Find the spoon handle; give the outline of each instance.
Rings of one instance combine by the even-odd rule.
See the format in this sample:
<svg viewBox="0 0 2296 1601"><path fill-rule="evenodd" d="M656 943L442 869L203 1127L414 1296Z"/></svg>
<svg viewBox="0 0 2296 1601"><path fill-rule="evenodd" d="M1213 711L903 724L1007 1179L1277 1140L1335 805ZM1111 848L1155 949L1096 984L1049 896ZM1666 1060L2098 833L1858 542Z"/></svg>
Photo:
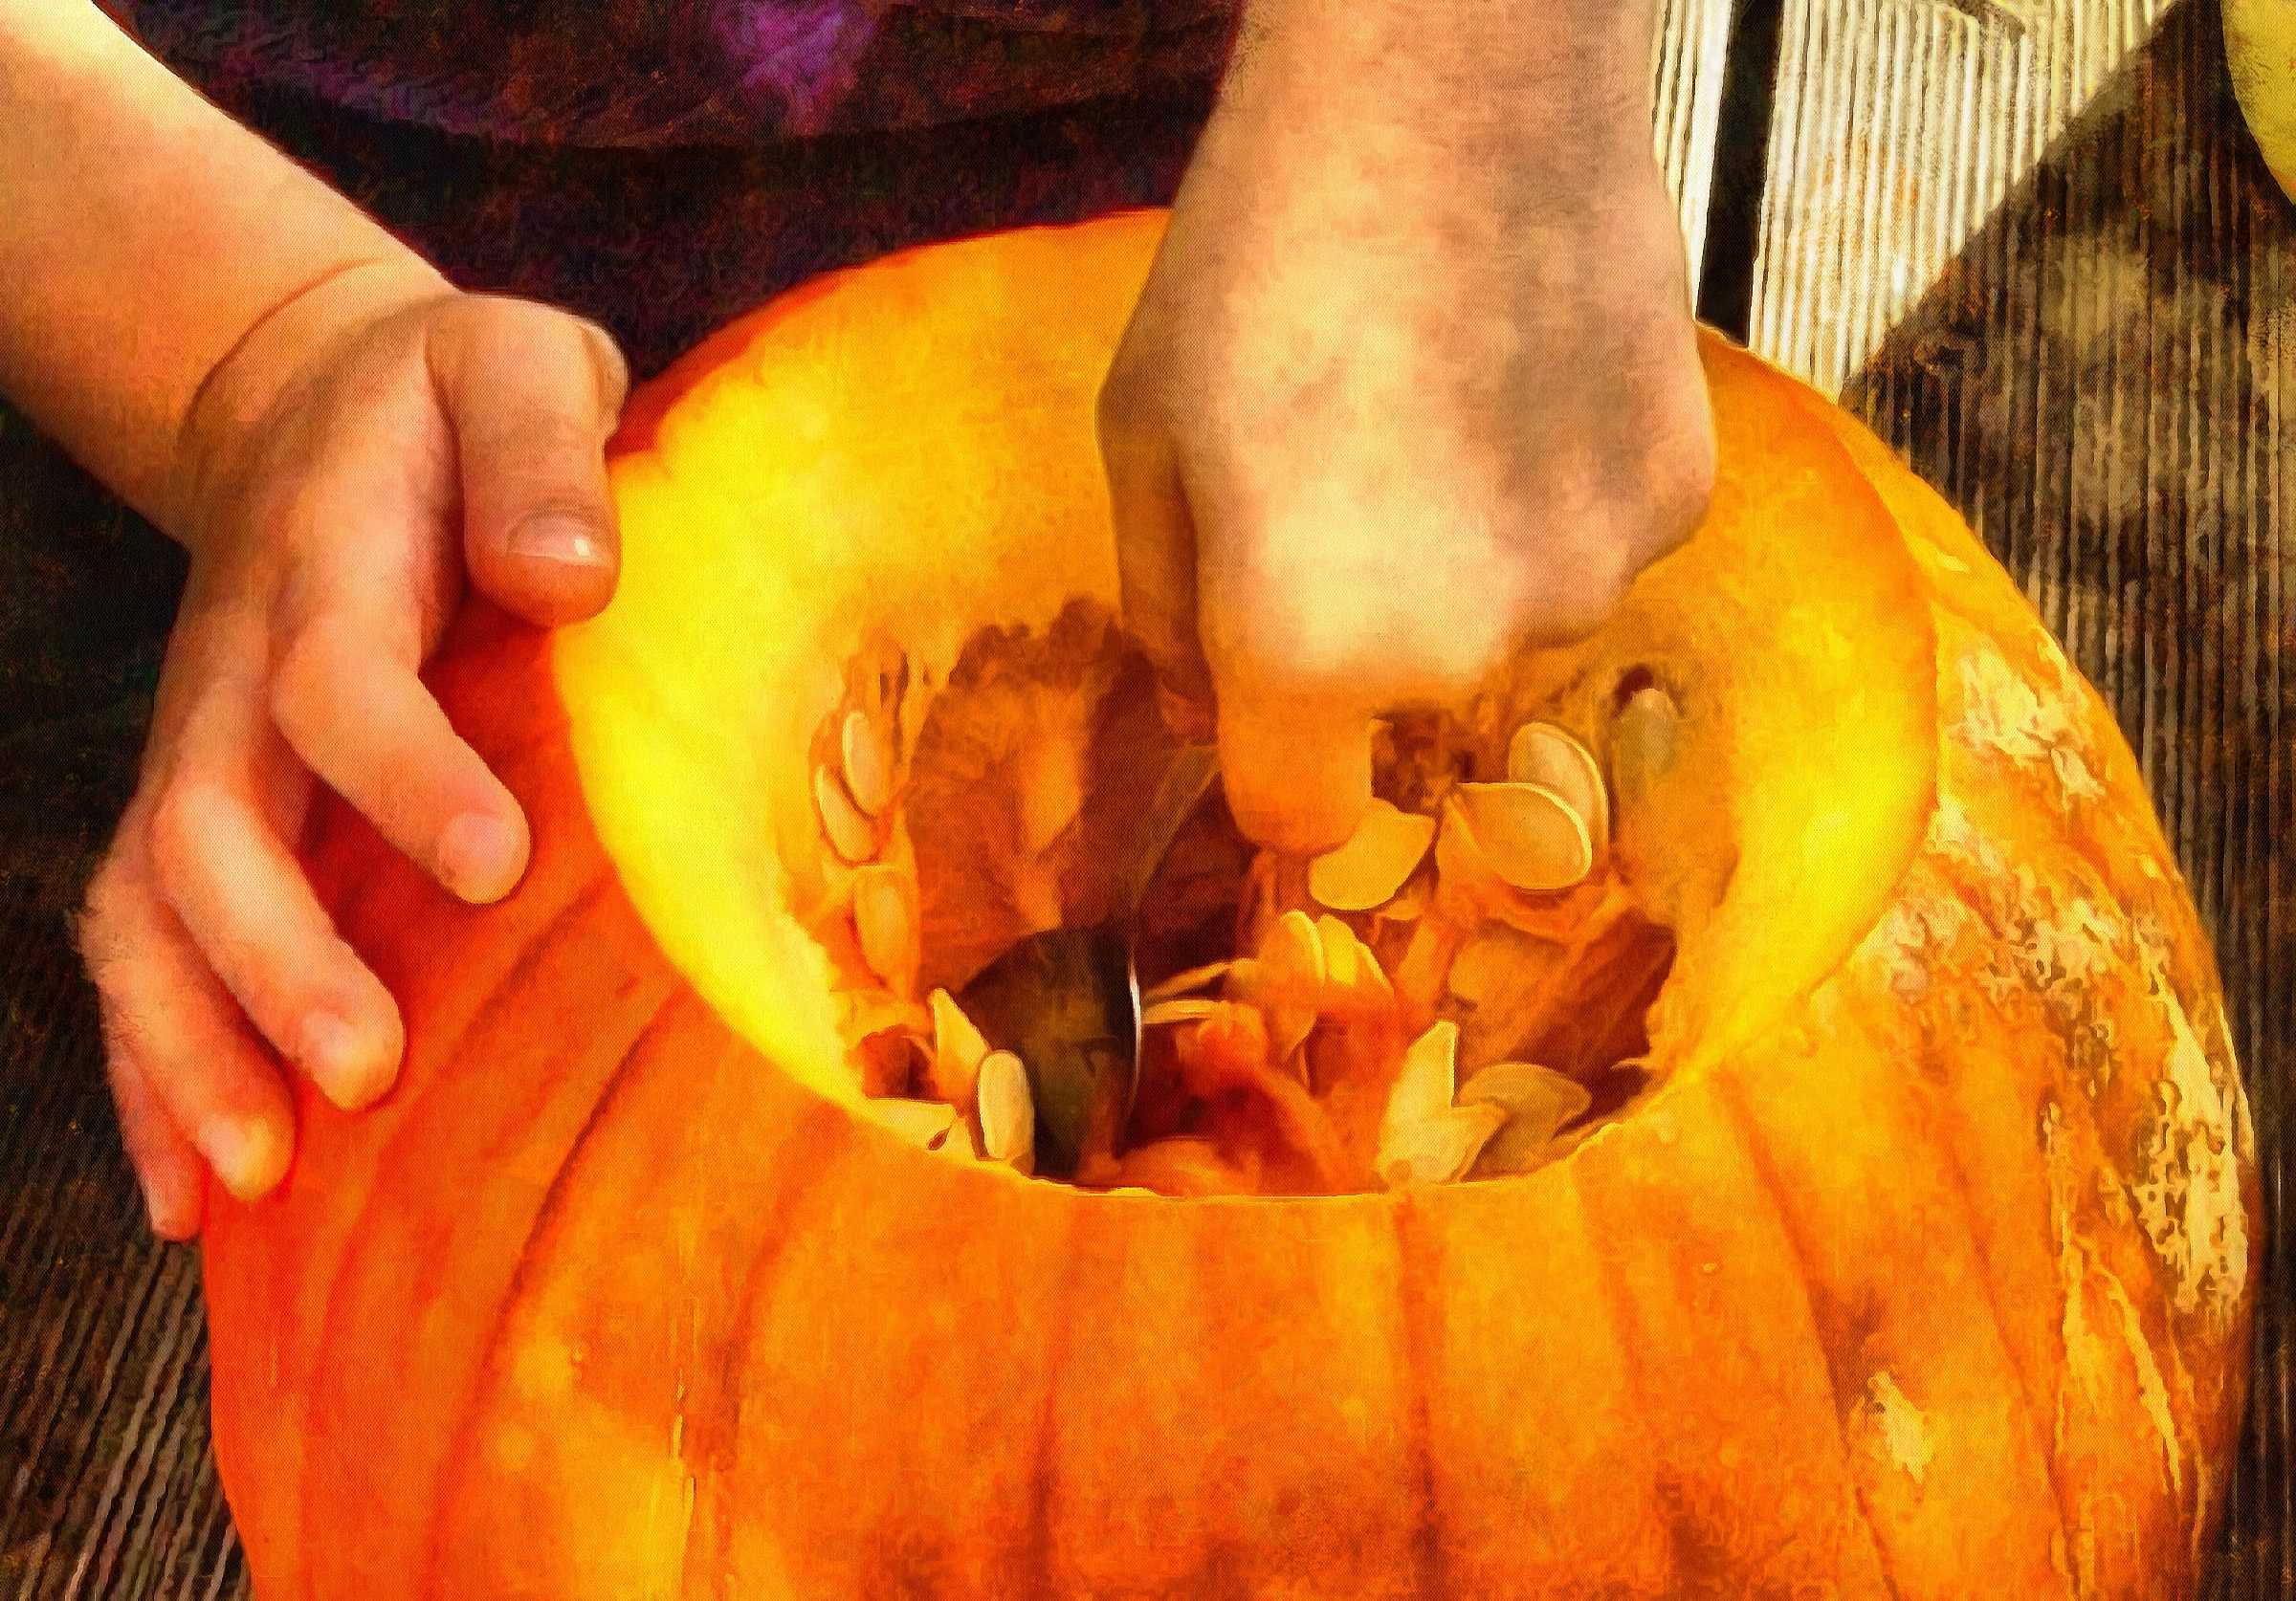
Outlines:
<svg viewBox="0 0 2296 1601"><path fill-rule="evenodd" d="M1113 915L1128 924L1137 914L1141 902L1181 832L1204 799L1219 773L1216 748L1205 745L1181 746L1159 782L1143 816L1137 836L1139 848L1132 854L1132 864L1121 885Z"/></svg>

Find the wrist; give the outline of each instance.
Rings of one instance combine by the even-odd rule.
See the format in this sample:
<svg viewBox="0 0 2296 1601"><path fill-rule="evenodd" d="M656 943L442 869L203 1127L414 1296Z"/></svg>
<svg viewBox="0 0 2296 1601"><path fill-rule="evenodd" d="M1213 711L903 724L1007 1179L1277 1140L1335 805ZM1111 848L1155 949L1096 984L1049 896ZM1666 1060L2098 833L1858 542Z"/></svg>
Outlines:
<svg viewBox="0 0 2296 1601"><path fill-rule="evenodd" d="M1653 10L1646 0L1464 0L1445 8L1443 28L1427 27L1424 0L1251 0L1217 110L1199 145L1182 197L1223 191L1221 205L1314 214L1332 237L1492 238L1520 248L1596 240L1634 215L1671 211L1651 143L1648 73Z"/></svg>
<svg viewBox="0 0 2296 1601"><path fill-rule="evenodd" d="M1434 21L1424 0L1361 0L1339 6L1328 0L1247 0L1228 79L1232 90L1259 78L1312 119L1364 116L1439 129L1474 125L1625 149L1647 146L1651 43L1656 25L1656 0L1452 0Z"/></svg>
<svg viewBox="0 0 2296 1601"><path fill-rule="evenodd" d="M444 277L418 257L403 252L342 263L269 308L245 328L200 381L180 421L157 520L166 533L195 550L210 519L207 512L241 477L252 444L283 402L350 340L386 317L456 293Z"/></svg>

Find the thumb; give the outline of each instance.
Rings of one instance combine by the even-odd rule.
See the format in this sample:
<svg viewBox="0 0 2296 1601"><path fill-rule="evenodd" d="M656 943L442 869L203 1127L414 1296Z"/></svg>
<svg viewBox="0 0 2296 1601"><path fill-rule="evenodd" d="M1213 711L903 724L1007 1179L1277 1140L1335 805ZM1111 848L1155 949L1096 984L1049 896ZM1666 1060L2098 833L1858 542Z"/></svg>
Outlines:
<svg viewBox="0 0 2296 1601"><path fill-rule="evenodd" d="M433 345L433 363L455 431L464 515L465 559L474 587L514 613L542 625L574 622L597 613L610 597L618 575L620 542L602 453L627 391L627 369L610 337L595 325L535 302L475 297L464 303Z"/></svg>
<svg viewBox="0 0 2296 1601"><path fill-rule="evenodd" d="M1127 628L1148 655L1166 696L1166 713L1181 721L1183 734L1196 738L1207 735L1212 691L1198 637L1197 533L1174 441L1155 409L1135 398L1138 385L1115 373L1100 394L1096 424L1117 556L1120 609Z"/></svg>
<svg viewBox="0 0 2296 1601"><path fill-rule="evenodd" d="M1239 828L1259 844L1307 855L1336 847L1354 831L1372 797L1372 718L1368 710L1337 701L1255 694L1249 686L1223 683L1218 693L1218 731L1221 769L1226 800Z"/></svg>

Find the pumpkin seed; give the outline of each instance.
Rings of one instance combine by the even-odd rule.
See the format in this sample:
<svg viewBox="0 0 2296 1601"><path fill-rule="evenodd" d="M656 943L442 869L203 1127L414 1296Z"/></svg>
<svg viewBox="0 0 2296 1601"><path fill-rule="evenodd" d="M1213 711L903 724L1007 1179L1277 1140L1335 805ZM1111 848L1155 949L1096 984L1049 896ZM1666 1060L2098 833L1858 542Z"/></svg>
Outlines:
<svg viewBox="0 0 2296 1601"><path fill-rule="evenodd" d="M954 1106L968 1108L974 1103L977 1072L991 1048L978 1027L945 989L935 989L927 1000L934 1033L928 1078L935 1094Z"/></svg>
<svg viewBox="0 0 2296 1601"><path fill-rule="evenodd" d="M894 754L884 729L865 712L856 709L848 713L842 724L840 742L844 784L858 809L873 818L882 815L891 804L894 790Z"/></svg>
<svg viewBox="0 0 2296 1601"><path fill-rule="evenodd" d="M919 956L919 937L911 884L905 874L891 866L879 864L859 867L852 888L852 909L857 938L864 960L894 992L906 994L913 984Z"/></svg>
<svg viewBox="0 0 2296 1601"><path fill-rule="evenodd" d="M1452 1182L1466 1174L1508 1118L1504 1108L1486 1104L1455 1108L1399 1129L1391 1138L1383 1134L1377 1162L1380 1178L1390 1188Z"/></svg>
<svg viewBox="0 0 2296 1601"><path fill-rule="evenodd" d="M1393 982L1398 994L1423 1012L1434 1008L1442 993L1456 936L1450 925L1439 918L1427 918L1417 923L1395 969Z"/></svg>
<svg viewBox="0 0 2296 1601"><path fill-rule="evenodd" d="M982 1062L976 1091L982 1153L987 1160L1026 1170L1032 1154L1034 1140L1034 1109L1027 1074L1020 1058L1008 1051L993 1051Z"/></svg>
<svg viewBox="0 0 2296 1601"><path fill-rule="evenodd" d="M1234 965L1228 961L1219 961L1185 970L1157 983L1142 992L1141 999L1144 1004L1153 1004L1197 993L1223 979Z"/></svg>
<svg viewBox="0 0 2296 1601"><path fill-rule="evenodd" d="M1435 1117L1453 1107L1456 1089L1456 1063L1459 1033L1456 1024L1446 1020L1433 1023L1407 1046L1401 1068L1391 1090L1383 1123L1397 1128Z"/></svg>
<svg viewBox="0 0 2296 1601"><path fill-rule="evenodd" d="M1458 1029L1446 1020L1432 1024L1408 1046L1382 1117L1375 1166L1380 1179L1389 1186L1447 1182L1462 1175L1507 1119L1506 1109L1487 1102L1465 1108L1455 1105Z"/></svg>
<svg viewBox="0 0 2296 1601"><path fill-rule="evenodd" d="M1355 953L1358 945L1352 928L1337 916L1327 913L1315 919L1315 927L1327 985L1332 988L1343 989L1352 987L1358 976Z"/></svg>
<svg viewBox="0 0 2296 1601"><path fill-rule="evenodd" d="M1623 805L1636 802L1673 767L1681 713L1670 694L1652 684L1633 691L1612 724L1610 756L1613 787Z"/></svg>
<svg viewBox="0 0 2296 1601"><path fill-rule="evenodd" d="M1316 929L1324 960L1326 991L1341 992L1361 1004L1382 1009L1393 1004L1396 991L1371 950L1356 933L1352 927L1336 915L1327 914L1316 920Z"/></svg>
<svg viewBox="0 0 2296 1601"><path fill-rule="evenodd" d="M1587 824L1595 858L1602 856L1608 836L1609 801L1601 769L1590 751L1565 729L1546 722L1528 722L1516 730L1507 752L1507 777L1510 781L1540 785L1557 794Z"/></svg>
<svg viewBox="0 0 2296 1601"><path fill-rule="evenodd" d="M877 825L851 800L838 777L825 766L816 769L813 776L813 797L824 835L836 855L849 866L856 866L872 860L877 850Z"/></svg>
<svg viewBox="0 0 2296 1601"><path fill-rule="evenodd" d="M1485 934L1472 937L1458 952L1446 977L1446 990L1453 997L1470 1005L1478 1003L1503 984L1509 953L1507 941Z"/></svg>
<svg viewBox="0 0 2296 1601"><path fill-rule="evenodd" d="M922 1149L931 1150L938 1146L960 1118L957 1108L943 1103L897 1098L881 1098L865 1101L864 1109L871 1118L907 1142Z"/></svg>
<svg viewBox="0 0 2296 1601"><path fill-rule="evenodd" d="M1586 1087L1571 1077L1534 1064L1501 1062L1475 1073L1458 1092L1461 1105L1483 1104L1497 1106L1507 1113L1506 1122L1483 1149L1474 1168L1479 1174L1492 1175L1526 1173L1539 1166L1561 1128L1587 1112L1593 1100Z"/></svg>
<svg viewBox="0 0 2296 1601"><path fill-rule="evenodd" d="M1272 1061L1287 1061L1313 1030L1318 1018L1326 976L1322 944L1313 918L1296 909L1282 915L1269 932L1248 967L1240 962L1231 967L1228 983L1234 998L1259 1006L1266 1015Z"/></svg>
<svg viewBox="0 0 2296 1601"><path fill-rule="evenodd" d="M1140 1019L1143 1027L1166 1026L1205 1020L1220 1014L1235 1002L1201 998L1175 998L1143 1008Z"/></svg>
<svg viewBox="0 0 2296 1601"><path fill-rule="evenodd" d="M1514 889L1548 894L1572 888L1589 876L1594 865L1592 842L1585 820L1559 795L1541 784L1512 783L1461 784L1445 805L1445 827L1464 826L1468 840L1492 873Z"/></svg>
<svg viewBox="0 0 2296 1601"><path fill-rule="evenodd" d="M1436 833L1434 818L1403 811L1384 800L1373 799L1351 837L1333 850L1312 860L1309 868L1309 893L1323 906L1339 911L1365 911L1384 904L1399 891L1426 854Z"/></svg>

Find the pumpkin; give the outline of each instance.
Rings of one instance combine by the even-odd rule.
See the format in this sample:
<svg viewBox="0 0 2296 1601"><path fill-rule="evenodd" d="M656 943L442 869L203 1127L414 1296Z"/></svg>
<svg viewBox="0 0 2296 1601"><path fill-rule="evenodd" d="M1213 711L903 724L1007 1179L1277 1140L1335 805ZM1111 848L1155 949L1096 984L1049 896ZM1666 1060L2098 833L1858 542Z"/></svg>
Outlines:
<svg viewBox="0 0 2296 1601"><path fill-rule="evenodd" d="M474 610L431 675L452 717L530 809L534 865L512 898L481 910L451 902L342 807L318 820L308 860L337 919L403 1002L410 1042L395 1094L357 1116L303 1096L298 1157L274 1198L215 1205L206 1242L216 1454L261 1598L326 1597L2177 1596L2195 1592L2242 1402L2257 1197L2252 1140L2212 959L2130 755L2108 714L1963 522L1839 409L1717 338L1704 340L1722 461L1710 516L1594 639L1507 664L1468 705L1398 712L1370 833L1317 864L1253 859L1209 807L1181 833L1230 966L1159 991L1163 1071L1233 1072L1237 1095L1139 1086L1159 1131L1063 1174L1027 1173L1029 1083L960 1014L966 977L1030 929L1104 914L1143 788L1173 747L1119 631L1093 400L1159 233L1159 217L1134 215L927 248L821 281L733 326L637 396L613 453L628 555L620 597L598 621L546 637ZM1309 970L1372 1016L1347 1106L1314 1092L1316 1014L1284 976ZM1300 1162L1269 1107L1329 1117L1327 1165ZM1541 1048L1471 1096L1455 1076L1529 1040ZM1561 1076L1573 1082L1531 1135L1492 1131ZM1544 1020L1477 1042L1492 994ZM1497 935L1478 957L1413 924Z"/></svg>
<svg viewBox="0 0 2296 1601"><path fill-rule="evenodd" d="M2285 192L2296 196L2296 17L2271 0L2220 0L2228 71L2239 105L2275 181Z"/></svg>

